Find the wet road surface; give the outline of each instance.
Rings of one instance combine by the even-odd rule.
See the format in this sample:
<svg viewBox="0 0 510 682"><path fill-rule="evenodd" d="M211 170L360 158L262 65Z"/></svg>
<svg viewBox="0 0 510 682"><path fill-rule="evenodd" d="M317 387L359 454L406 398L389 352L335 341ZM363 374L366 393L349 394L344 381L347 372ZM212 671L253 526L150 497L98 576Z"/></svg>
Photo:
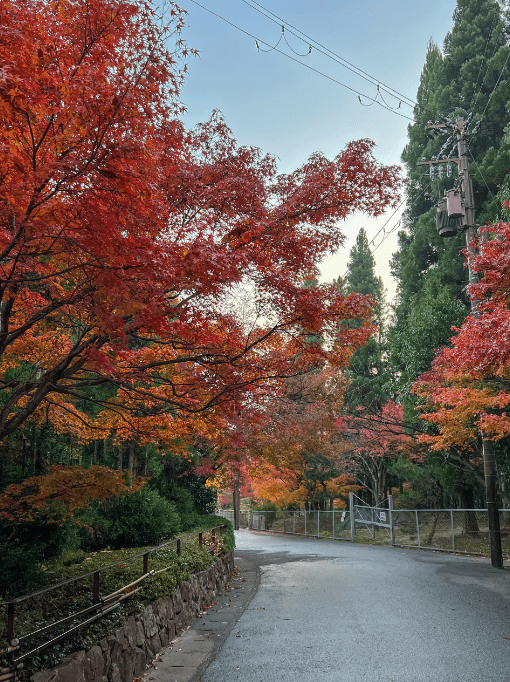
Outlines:
<svg viewBox="0 0 510 682"><path fill-rule="evenodd" d="M245 599L242 614L211 655L214 659L204 672L198 670L193 679L205 682L309 682L508 682L510 678L510 571L493 569L487 559L467 558L443 554L238 531L236 554L245 566L260 572L260 584Z"/></svg>

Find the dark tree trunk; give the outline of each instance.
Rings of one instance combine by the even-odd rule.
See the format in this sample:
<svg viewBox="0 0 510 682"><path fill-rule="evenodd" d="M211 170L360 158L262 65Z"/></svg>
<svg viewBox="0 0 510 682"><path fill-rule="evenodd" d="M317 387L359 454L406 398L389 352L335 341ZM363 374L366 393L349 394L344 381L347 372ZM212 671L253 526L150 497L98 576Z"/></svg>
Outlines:
<svg viewBox="0 0 510 682"><path fill-rule="evenodd" d="M473 511L474 507L474 497L472 489L464 490L461 497L461 502L464 509L465 509L463 523L463 530L465 534L479 534L479 528L476 517L475 511Z"/></svg>
<svg viewBox="0 0 510 682"><path fill-rule="evenodd" d="M131 441L129 445L129 449L128 470L129 473L132 477L134 475L135 467L135 445L133 441Z"/></svg>

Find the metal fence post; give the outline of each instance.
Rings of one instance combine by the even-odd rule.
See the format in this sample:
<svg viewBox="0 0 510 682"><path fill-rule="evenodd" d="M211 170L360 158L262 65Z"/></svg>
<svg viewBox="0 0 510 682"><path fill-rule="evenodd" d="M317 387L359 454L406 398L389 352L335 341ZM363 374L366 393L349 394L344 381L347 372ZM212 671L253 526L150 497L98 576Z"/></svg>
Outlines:
<svg viewBox="0 0 510 682"><path fill-rule="evenodd" d="M351 542L355 543L355 522L354 499L354 493L349 491L349 497L350 519L350 526L351 538Z"/></svg>
<svg viewBox="0 0 510 682"><path fill-rule="evenodd" d="M417 533L418 547L421 548L421 541L420 534L419 523L418 510L415 510L416 523Z"/></svg>
<svg viewBox="0 0 510 682"><path fill-rule="evenodd" d="M452 541L452 545L453 553L455 553L455 544L454 531L454 527L453 512L454 511L450 510L451 523Z"/></svg>
<svg viewBox="0 0 510 682"><path fill-rule="evenodd" d="M305 508L304 515L304 534L306 537L307 533L307 512Z"/></svg>
<svg viewBox="0 0 510 682"><path fill-rule="evenodd" d="M319 533L320 527L320 510L317 510L317 538L321 537L320 536L320 531Z"/></svg>
<svg viewBox="0 0 510 682"><path fill-rule="evenodd" d="M391 494L388 497L389 522L390 524L390 540L392 547L395 543L395 532L394 528L393 505L393 498Z"/></svg>
<svg viewBox="0 0 510 682"><path fill-rule="evenodd" d="M333 541L335 538L335 510L332 510L332 533Z"/></svg>
<svg viewBox="0 0 510 682"><path fill-rule="evenodd" d="M296 511L294 511L293 514L293 534L295 534L295 523L296 515Z"/></svg>

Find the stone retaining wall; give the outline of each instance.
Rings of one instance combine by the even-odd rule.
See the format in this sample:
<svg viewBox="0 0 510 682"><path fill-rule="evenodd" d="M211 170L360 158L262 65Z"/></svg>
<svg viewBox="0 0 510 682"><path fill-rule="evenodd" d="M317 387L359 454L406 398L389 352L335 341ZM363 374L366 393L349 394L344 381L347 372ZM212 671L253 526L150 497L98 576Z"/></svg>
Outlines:
<svg viewBox="0 0 510 682"><path fill-rule="evenodd" d="M233 553L223 554L209 569L191 576L187 582L181 584L173 595L159 600L145 607L141 613L128 619L123 626L114 631L89 650L77 652L67 657L57 666L51 670L38 672L30 678L32 682L130 682L145 672L147 664L196 617L203 608L209 605L230 580L234 567Z"/></svg>

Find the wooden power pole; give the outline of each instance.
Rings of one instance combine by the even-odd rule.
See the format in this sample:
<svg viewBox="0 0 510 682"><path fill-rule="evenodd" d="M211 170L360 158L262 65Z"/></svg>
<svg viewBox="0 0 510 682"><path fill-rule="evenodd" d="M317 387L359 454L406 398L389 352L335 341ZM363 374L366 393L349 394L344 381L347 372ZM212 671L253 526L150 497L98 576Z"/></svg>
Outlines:
<svg viewBox="0 0 510 682"><path fill-rule="evenodd" d="M474 284L478 282L478 276L472 266L472 256L475 255L473 241L476 235L475 226L475 210L473 190L469 170L466 135L467 125L463 118L458 118L454 123L445 119L441 122L429 122L426 127L430 129L450 128L457 141L458 158L453 159L434 157L430 160L423 160L417 165L427 165L431 169L430 174L433 179L436 166L444 168L453 162L458 166L460 185L458 189L445 192L446 197L441 203L438 213L437 226L439 234L444 237L453 236L459 231L465 232L468 255L469 283ZM499 511L497 497L497 474L493 442L485 437L482 431L482 439L484 470L489 527L491 562L493 567L503 568L503 560L501 540ZM474 317L479 317L478 301L471 299L471 310ZM443 147L453 140L453 135Z"/></svg>

